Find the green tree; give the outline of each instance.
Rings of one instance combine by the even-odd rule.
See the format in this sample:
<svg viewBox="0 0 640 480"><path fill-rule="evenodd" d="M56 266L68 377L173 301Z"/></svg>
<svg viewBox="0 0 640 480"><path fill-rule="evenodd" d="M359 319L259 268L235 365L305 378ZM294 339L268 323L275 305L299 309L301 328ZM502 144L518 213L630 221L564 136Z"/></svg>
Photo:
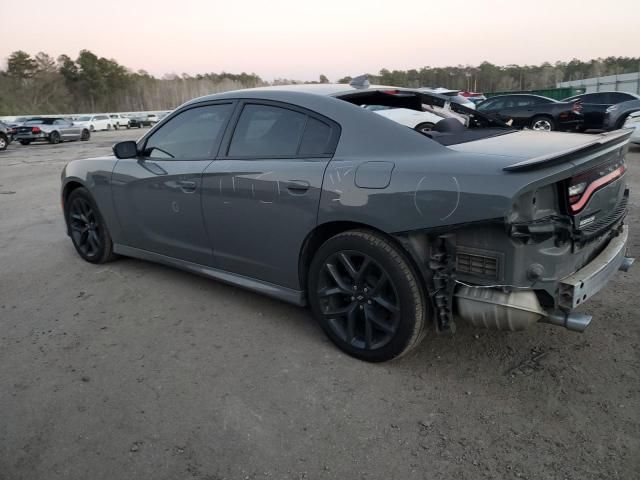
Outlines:
<svg viewBox="0 0 640 480"><path fill-rule="evenodd" d="M7 60L7 75L20 79L30 78L37 71L37 63L28 53L20 50L11 53Z"/></svg>

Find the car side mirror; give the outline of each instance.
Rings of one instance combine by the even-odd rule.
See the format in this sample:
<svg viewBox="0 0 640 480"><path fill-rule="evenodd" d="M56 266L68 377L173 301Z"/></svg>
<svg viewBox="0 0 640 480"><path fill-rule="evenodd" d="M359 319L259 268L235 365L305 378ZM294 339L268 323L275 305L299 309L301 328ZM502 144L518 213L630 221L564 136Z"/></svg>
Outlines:
<svg viewBox="0 0 640 480"><path fill-rule="evenodd" d="M136 141L124 141L118 143L113 146L113 154L119 159L135 158L138 154Z"/></svg>

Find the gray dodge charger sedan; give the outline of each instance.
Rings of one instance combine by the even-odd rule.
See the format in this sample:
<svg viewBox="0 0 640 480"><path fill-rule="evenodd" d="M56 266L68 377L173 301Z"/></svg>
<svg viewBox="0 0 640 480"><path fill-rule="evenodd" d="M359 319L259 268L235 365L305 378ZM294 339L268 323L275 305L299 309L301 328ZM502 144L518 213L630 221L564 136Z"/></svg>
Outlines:
<svg viewBox="0 0 640 480"><path fill-rule="evenodd" d="M346 353L368 361L386 361L414 349L428 330L451 334L459 320L494 329L521 330L539 321L583 331L592 318L574 310L605 286L618 269L627 269L634 260L626 257L628 229L624 223L629 195L625 181L625 162L629 132L614 132L592 136L553 132L515 131L461 106L468 127L453 119L442 119L431 132L417 132L363 108L371 105L424 110L431 101L418 90L360 85L311 85L250 89L202 97L178 107L138 141L115 144L113 156L71 161L62 172L62 200L68 233L79 256L91 263L103 263L122 255L163 263L310 308L329 338Z"/></svg>

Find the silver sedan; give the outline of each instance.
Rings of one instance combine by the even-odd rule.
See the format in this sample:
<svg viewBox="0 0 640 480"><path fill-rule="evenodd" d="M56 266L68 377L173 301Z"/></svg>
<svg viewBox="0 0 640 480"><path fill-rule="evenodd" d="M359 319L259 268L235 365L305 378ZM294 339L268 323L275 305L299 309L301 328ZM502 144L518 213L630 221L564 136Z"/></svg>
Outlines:
<svg viewBox="0 0 640 480"><path fill-rule="evenodd" d="M81 140L85 141L90 139L90 132L87 127L80 125L76 125L72 122L63 118L35 118L27 121L16 129L15 139L19 141L22 145L28 145L32 142L39 141L48 141L49 143L56 144L65 141L72 141Z"/></svg>

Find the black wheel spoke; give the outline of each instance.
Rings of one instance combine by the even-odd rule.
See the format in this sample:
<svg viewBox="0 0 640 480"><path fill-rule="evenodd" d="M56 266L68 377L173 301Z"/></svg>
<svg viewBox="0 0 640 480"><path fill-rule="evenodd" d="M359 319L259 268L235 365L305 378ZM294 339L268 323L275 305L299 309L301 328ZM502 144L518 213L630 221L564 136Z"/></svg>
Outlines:
<svg viewBox="0 0 640 480"><path fill-rule="evenodd" d="M347 312L347 317L346 324L347 342L352 343L355 337L355 331L357 316L357 305L353 304L352 308Z"/></svg>
<svg viewBox="0 0 640 480"><path fill-rule="evenodd" d="M374 324L376 328L388 334L394 334L396 330L393 324L380 318L377 314L374 309L368 306L365 311L369 320Z"/></svg>
<svg viewBox="0 0 640 480"><path fill-rule="evenodd" d="M371 317L369 313L369 309L365 309L364 314L364 320L365 326L364 337L365 349L371 349L373 342L373 337L372 324Z"/></svg>
<svg viewBox="0 0 640 480"><path fill-rule="evenodd" d="M399 312L399 307L398 307L382 296L380 295L376 295L378 296L373 297L373 301L375 302L383 308L393 314L395 314Z"/></svg>
<svg viewBox="0 0 640 480"><path fill-rule="evenodd" d="M326 287L318 291L318 296L321 297L328 297L334 295L340 294L345 295L346 293L343 289L337 286L335 287Z"/></svg>
<svg viewBox="0 0 640 480"><path fill-rule="evenodd" d="M328 263L326 265L326 269L329 273L336 284L342 291L347 292L351 291L348 284L343 280L335 265Z"/></svg>
<svg viewBox="0 0 640 480"><path fill-rule="evenodd" d="M383 287L388 283L388 277L386 274L382 273L373 287L371 295L375 296L376 295L380 292Z"/></svg>
<svg viewBox="0 0 640 480"><path fill-rule="evenodd" d="M371 264L371 260L369 257L365 257L358 271L356 279L357 282L362 282L366 279L366 274Z"/></svg>
<svg viewBox="0 0 640 480"><path fill-rule="evenodd" d="M345 268L350 277L354 280L357 280L358 276L358 272L352 263L349 257L343 252L341 252L338 256L338 257Z"/></svg>

